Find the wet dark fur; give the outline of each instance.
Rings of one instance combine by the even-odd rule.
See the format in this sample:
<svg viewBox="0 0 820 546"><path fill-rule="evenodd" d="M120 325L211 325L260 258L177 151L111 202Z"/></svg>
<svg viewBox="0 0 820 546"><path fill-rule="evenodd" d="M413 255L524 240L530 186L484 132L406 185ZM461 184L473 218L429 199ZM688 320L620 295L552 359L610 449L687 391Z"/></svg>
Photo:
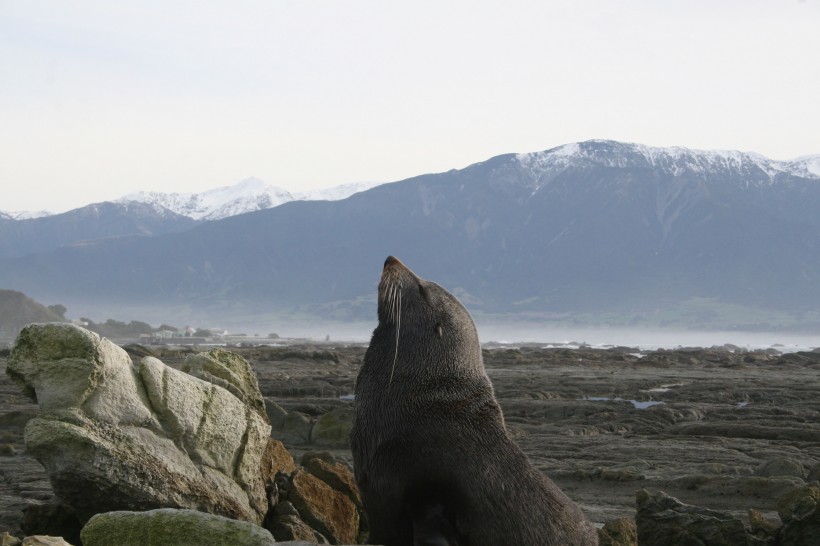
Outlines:
<svg viewBox="0 0 820 546"><path fill-rule="evenodd" d="M501 411L483 366L481 349L473 321L459 301L440 286L420 278L392 256L386 260L379 288L378 322L357 380L355 410L351 439L355 472L369 520L371 543L391 546L420 545L498 546L503 545L597 545L597 534L577 506L532 465L507 433Z"/></svg>

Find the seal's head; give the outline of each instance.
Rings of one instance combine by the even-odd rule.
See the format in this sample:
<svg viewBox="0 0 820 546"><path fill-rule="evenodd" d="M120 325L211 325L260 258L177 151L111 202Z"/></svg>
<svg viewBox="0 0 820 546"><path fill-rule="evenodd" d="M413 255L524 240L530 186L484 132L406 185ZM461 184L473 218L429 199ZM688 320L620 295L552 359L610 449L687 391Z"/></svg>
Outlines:
<svg viewBox="0 0 820 546"><path fill-rule="evenodd" d="M469 313L455 297L436 283L422 279L395 257L389 256L385 261L378 292L378 310L379 324L374 332L371 346L375 343L385 349L385 343L393 344L391 374L403 366L412 366L419 372L419 367L440 366L444 363L459 363L461 367L474 367L483 374L480 345L474 323ZM448 355L461 355L457 358L447 358Z"/></svg>

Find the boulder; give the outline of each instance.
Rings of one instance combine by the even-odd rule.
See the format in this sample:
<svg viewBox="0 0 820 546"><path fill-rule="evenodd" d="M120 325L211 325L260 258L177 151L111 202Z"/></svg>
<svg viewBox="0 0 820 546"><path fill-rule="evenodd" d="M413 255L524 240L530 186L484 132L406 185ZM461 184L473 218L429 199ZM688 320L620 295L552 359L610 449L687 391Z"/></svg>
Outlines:
<svg viewBox="0 0 820 546"><path fill-rule="evenodd" d="M778 535L777 546L794 546L812 544L816 544L820 535L820 485L813 483L801 489L792 492L779 499L777 509L783 524Z"/></svg>
<svg viewBox="0 0 820 546"><path fill-rule="evenodd" d="M328 538L331 542L339 544L353 544L357 539L359 524L359 517L354 503L344 494L335 490L318 478L302 470L296 470L291 477L288 498L300 515L301 519Z"/></svg>
<svg viewBox="0 0 820 546"><path fill-rule="evenodd" d="M313 426L313 422L309 416L299 411L292 411L288 412L271 398L265 398L266 412L272 427L271 433L273 437L288 444L305 445L309 444Z"/></svg>
<svg viewBox="0 0 820 546"><path fill-rule="evenodd" d="M339 448L349 448L349 436L352 425L353 411L352 407L340 407L332 410L322 415L318 418L311 431L310 436L310 445Z"/></svg>
<svg viewBox="0 0 820 546"><path fill-rule="evenodd" d="M257 523L263 520L268 504L261 468L270 428L259 412L223 388L170 368L154 357L145 357L136 371L127 353L106 339L72 324L30 324L20 333L8 359L7 372L40 407L41 413L25 425L26 450L43 464L59 500L83 522L98 513L114 510L147 510L166 507L195 509Z"/></svg>
<svg viewBox="0 0 820 546"><path fill-rule="evenodd" d="M653 545L672 544L688 545L707 544L711 546L747 546L750 542L743 521L729 514L701 507L687 505L661 491L653 491L642 489L636 493L637 509L636 520L638 543Z"/></svg>
<svg viewBox="0 0 820 546"><path fill-rule="evenodd" d="M118 511L99 514L90 519L80 534L84 546L200 546L206 544L226 544L246 546L267 546L275 544L273 536L266 530L254 524L192 510L166 509L142 512Z"/></svg>
<svg viewBox="0 0 820 546"><path fill-rule="evenodd" d="M362 503L359 491L352 471L346 464L339 462L334 462L330 463L318 457L312 457L307 460L307 464L304 465L307 472L318 478L327 484L335 490L341 492L351 500L358 509L362 509Z"/></svg>

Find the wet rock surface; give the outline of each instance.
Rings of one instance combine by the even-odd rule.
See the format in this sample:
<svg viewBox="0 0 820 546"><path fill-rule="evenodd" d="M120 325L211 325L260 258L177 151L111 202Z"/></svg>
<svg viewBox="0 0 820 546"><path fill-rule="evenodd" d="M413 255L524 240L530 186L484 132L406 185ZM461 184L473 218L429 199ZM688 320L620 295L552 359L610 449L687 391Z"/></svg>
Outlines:
<svg viewBox="0 0 820 546"><path fill-rule="evenodd" d="M637 493L637 511L636 520L638 544L707 544L717 546L747 546L749 538L744 525L740 519L719 511L685 504L661 491L651 491L643 489Z"/></svg>
<svg viewBox="0 0 820 546"><path fill-rule="evenodd" d="M635 494L642 489L660 489L684 503L726 512L751 528L749 509L757 509L756 521L763 535L766 520L781 525L777 499L806 488L806 482L817 478L820 461L820 353L747 352L731 348L669 350L641 354L635 349L549 349L524 347L485 349L485 365L503 409L510 432L536 465L561 486L599 525L620 517L636 517ZM340 462L351 464L350 452L342 445L346 411L365 346L230 348L247 359L255 372L275 439L279 438L298 461L307 451L328 450L335 459L311 465L317 474ZM44 469L26 452L21 428L38 410L5 375L0 373L0 444L0 501L0 527L21 535L22 508L55 500ZM151 348L152 354L170 366L181 368L187 356L201 352L197 349ZM307 539L298 508L291 514L284 507L276 513L280 525L292 524L293 539ZM793 508L791 519L810 524L815 512ZM352 510L340 499L345 514ZM131 356L137 364L144 354Z"/></svg>

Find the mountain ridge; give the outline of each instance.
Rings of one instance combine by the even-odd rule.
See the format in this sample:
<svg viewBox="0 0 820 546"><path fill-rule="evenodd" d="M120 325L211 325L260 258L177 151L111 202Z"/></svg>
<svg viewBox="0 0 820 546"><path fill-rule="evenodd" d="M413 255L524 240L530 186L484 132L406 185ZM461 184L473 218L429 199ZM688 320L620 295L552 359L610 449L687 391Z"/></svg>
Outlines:
<svg viewBox="0 0 820 546"><path fill-rule="evenodd" d="M0 219L9 220L29 220L69 213L90 206L106 203L126 204L130 202L141 203L152 206L156 209L162 208L177 214L199 221L215 220L235 215L274 207L293 200L339 200L379 184L377 183L351 183L325 188L292 193L285 189L269 184L255 177L250 177L230 186L222 186L199 192L165 192L144 190L131 193L114 200L86 205L61 213L42 211L31 212L25 211L18 212L0 211Z"/></svg>
<svg viewBox="0 0 820 546"><path fill-rule="evenodd" d="M424 175L377 186L339 201L291 201L272 208L197 224L185 230L148 237L126 237L61 248L36 255L0 261L0 286L12 286L43 301L60 301L72 307L91 300L113 309L139 305L158 310L175 308L219 319L289 320L296 315L346 320L371 316L380 264L386 255L397 255L423 277L435 280L457 295L472 312L482 315L568 318L590 316L644 322L755 328L820 324L820 190L819 177L765 169L748 153L736 161L651 164L638 149L609 141L586 141L577 155L556 149L534 168L519 154L503 154L461 169Z"/></svg>
<svg viewBox="0 0 820 546"><path fill-rule="evenodd" d="M699 149L676 146L661 147L602 139L593 139L561 145L544 151L501 154L492 158L514 156L525 166L532 168L557 167L570 158L582 158L600 163L608 157L600 154L603 146L613 152L617 152L622 161L629 159L628 151L633 158L642 157L651 166L683 168L686 158L697 160L688 164L690 170L694 166L703 171L721 161L728 165L755 165L772 178L778 173L820 179L820 154L805 155L789 160L775 160L758 153L733 150ZM245 213L274 207L293 200L339 200L381 184L376 182L350 183L327 188L295 192L267 183L256 177L249 177L233 185L222 186L199 192L165 192L144 190L131 193L108 203L139 202L165 208L175 213L197 220L214 220ZM15 220L28 220L63 214L46 211L0 211L0 219Z"/></svg>

